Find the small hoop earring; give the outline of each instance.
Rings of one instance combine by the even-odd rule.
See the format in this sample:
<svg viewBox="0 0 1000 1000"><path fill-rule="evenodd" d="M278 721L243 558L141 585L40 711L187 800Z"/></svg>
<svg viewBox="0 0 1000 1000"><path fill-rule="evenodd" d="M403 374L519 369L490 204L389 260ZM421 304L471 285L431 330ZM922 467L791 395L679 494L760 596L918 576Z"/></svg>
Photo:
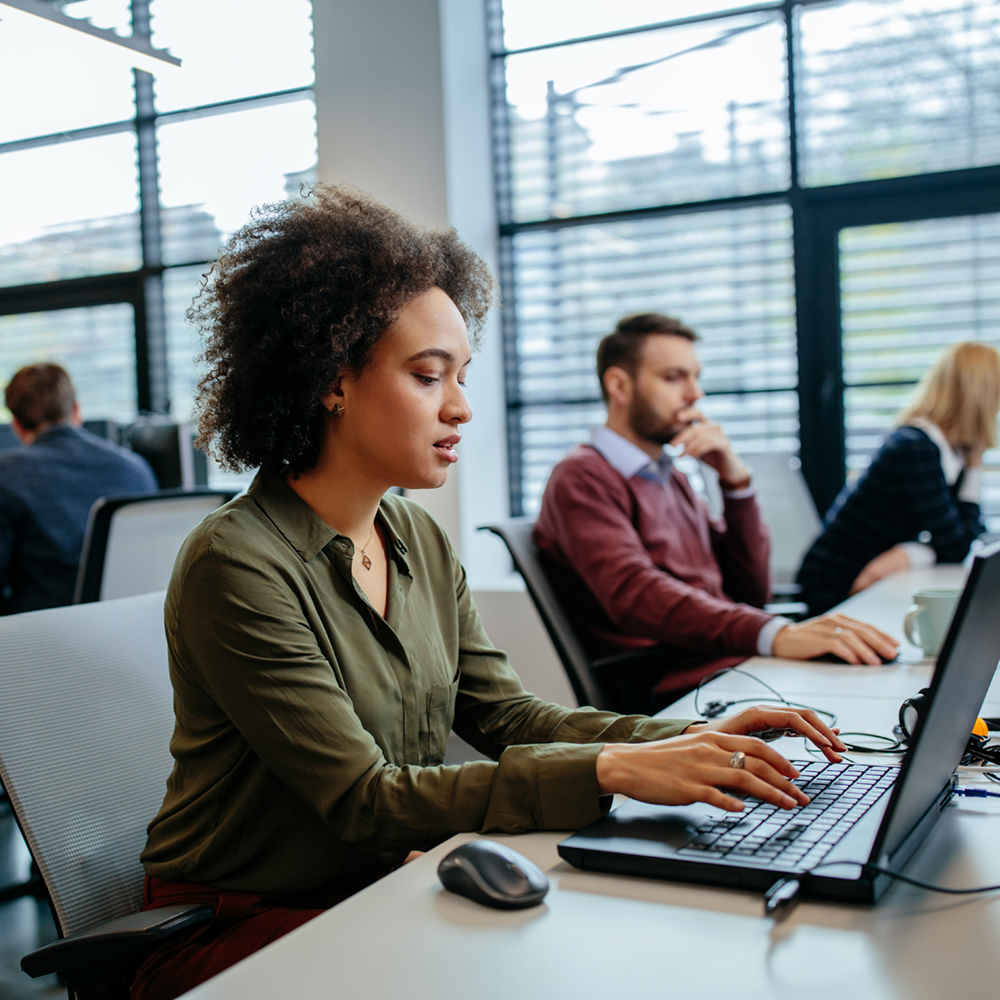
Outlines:
<svg viewBox="0 0 1000 1000"><path fill-rule="evenodd" d="M342 417L345 411L344 406L338 403L332 407L331 412L334 417Z"/></svg>

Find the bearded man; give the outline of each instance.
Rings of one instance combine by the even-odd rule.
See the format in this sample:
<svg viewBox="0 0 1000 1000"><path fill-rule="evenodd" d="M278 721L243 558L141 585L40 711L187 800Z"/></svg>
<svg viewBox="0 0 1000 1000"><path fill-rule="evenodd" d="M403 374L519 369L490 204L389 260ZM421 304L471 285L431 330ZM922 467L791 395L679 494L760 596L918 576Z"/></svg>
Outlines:
<svg viewBox="0 0 1000 1000"><path fill-rule="evenodd" d="M546 570L587 651L594 659L625 651L654 647L662 649L662 678L655 684L656 702L666 704L692 689L704 677L756 654L803 660L828 654L852 664L879 664L896 656L897 642L872 626L835 613L798 623L762 611L769 594L769 538L756 501L751 470L740 459L721 427L695 408L702 395L696 333L677 320L654 312L625 316L598 347L597 372L607 409L606 425L594 429L590 443L575 447L554 469L546 487L534 534ZM663 449L668 443L674 451L699 459L717 472L723 496L723 513L715 517Z"/></svg>

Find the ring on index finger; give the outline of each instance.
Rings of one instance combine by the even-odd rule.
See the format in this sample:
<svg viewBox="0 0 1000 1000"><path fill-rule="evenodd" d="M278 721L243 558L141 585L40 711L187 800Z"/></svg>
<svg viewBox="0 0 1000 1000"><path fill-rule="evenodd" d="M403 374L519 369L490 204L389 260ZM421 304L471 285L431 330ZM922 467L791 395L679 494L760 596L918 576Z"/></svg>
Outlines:
<svg viewBox="0 0 1000 1000"><path fill-rule="evenodd" d="M736 769L745 769L745 762L746 754L742 751L736 750L731 756L729 766Z"/></svg>
<svg viewBox="0 0 1000 1000"><path fill-rule="evenodd" d="M838 637L843 634L846 630L839 626L835 626L832 633L833 637Z"/></svg>

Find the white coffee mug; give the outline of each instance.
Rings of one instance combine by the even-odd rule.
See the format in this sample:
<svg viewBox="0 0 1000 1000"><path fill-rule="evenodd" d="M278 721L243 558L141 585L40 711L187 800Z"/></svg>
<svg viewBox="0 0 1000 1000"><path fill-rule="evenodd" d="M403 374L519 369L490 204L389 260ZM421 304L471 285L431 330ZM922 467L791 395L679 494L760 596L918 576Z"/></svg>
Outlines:
<svg viewBox="0 0 1000 1000"><path fill-rule="evenodd" d="M912 644L922 649L926 657L935 657L939 654L950 625L961 591L956 589L917 589L912 594L913 603L906 613L904 620L904 630L907 640Z"/></svg>

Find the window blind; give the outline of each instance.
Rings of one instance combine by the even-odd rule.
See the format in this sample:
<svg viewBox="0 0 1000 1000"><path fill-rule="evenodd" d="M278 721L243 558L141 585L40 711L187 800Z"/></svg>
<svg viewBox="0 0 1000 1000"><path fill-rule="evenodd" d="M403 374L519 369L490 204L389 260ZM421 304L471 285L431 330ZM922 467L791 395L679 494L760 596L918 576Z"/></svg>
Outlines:
<svg viewBox="0 0 1000 1000"><path fill-rule="evenodd" d="M679 317L699 332L706 411L724 424L737 445L753 450L795 450L798 437L790 213L787 205L777 204L520 233L510 238L507 319L514 332L508 363L508 400L511 412L513 486L526 513L535 511L550 468L572 444L588 439L590 427L605 420L595 369L596 345L624 314L652 310Z"/></svg>

